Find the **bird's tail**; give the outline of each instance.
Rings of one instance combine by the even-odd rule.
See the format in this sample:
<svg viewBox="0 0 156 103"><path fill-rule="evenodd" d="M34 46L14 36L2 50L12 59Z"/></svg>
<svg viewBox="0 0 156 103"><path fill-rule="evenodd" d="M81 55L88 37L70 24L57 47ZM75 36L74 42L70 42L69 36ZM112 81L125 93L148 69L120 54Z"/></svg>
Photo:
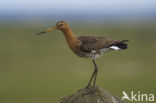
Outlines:
<svg viewBox="0 0 156 103"><path fill-rule="evenodd" d="M116 46L121 49L127 49L128 47L128 45L124 43L130 40L122 40L121 42L116 44L115 46Z"/></svg>

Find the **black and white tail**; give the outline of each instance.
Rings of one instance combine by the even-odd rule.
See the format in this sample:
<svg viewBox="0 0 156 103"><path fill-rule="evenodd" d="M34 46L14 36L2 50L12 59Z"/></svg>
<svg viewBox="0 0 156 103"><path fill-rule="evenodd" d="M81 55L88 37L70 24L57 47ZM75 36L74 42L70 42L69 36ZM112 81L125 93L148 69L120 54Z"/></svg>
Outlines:
<svg viewBox="0 0 156 103"><path fill-rule="evenodd" d="M129 40L123 40L120 42L115 44L108 48L114 49L112 50L116 50L127 49L128 48L127 44L124 43L128 41Z"/></svg>

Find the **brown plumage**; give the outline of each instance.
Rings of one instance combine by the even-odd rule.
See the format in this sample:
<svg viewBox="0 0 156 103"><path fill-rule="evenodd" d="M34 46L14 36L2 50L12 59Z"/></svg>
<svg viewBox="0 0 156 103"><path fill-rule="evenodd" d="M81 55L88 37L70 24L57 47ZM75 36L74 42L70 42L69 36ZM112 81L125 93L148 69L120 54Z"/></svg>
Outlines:
<svg viewBox="0 0 156 103"><path fill-rule="evenodd" d="M122 44L128 40L113 40L100 36L78 36L78 40L82 43L81 44L79 48L82 52L91 53L93 52L91 51L96 51L96 53L94 54L100 55L104 53L106 51L101 52L103 51L100 51L105 49L107 52L107 49L110 50L112 49L108 47L114 46L118 46L121 45L120 49L126 49L127 47L127 45L126 44Z"/></svg>
<svg viewBox="0 0 156 103"><path fill-rule="evenodd" d="M51 28L46 30L39 33L38 34L38 35L41 34L55 30L61 30L63 33L69 46L73 52L77 55L81 57L85 57L92 58L92 61L94 65L95 69L88 84L86 88L88 88L90 85L93 79L94 79L93 86L94 88L95 86L97 73L98 69L94 59L99 56L101 56L104 52L112 50L118 50L125 49L127 48L127 44L124 43L128 41L129 40L112 40L102 36L77 36L73 34L70 28L66 22L64 21L61 21L57 22L56 26L55 26Z"/></svg>

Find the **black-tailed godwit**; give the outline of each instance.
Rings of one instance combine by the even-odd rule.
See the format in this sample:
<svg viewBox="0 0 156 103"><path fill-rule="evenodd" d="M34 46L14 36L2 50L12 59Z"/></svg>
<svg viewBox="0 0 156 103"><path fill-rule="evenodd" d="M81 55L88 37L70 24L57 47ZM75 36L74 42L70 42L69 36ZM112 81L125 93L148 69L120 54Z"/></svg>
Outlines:
<svg viewBox="0 0 156 103"><path fill-rule="evenodd" d="M92 80L94 79L93 83L93 87L95 87L96 80L98 69L98 68L95 62L95 58L99 57L100 56L104 53L111 50L122 50L127 48L127 44L124 43L128 41L129 40L112 40L102 36L78 36L74 35L66 21L60 21L55 24L57 25L53 27L39 33L38 34L38 35L55 30L59 30L63 32L64 35L69 46L74 53L80 57L84 57L91 58L91 59L93 63L95 68L93 73L87 86L86 87L86 88L90 87Z"/></svg>

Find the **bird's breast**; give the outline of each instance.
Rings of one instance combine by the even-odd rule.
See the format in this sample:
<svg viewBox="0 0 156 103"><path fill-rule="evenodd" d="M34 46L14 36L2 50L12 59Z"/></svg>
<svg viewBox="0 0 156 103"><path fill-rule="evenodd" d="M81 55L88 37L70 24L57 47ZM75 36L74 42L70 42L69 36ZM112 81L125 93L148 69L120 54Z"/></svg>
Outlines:
<svg viewBox="0 0 156 103"><path fill-rule="evenodd" d="M79 50L80 52L79 47L79 42L78 42L75 40L67 40L68 45L72 51L76 54L79 54Z"/></svg>

